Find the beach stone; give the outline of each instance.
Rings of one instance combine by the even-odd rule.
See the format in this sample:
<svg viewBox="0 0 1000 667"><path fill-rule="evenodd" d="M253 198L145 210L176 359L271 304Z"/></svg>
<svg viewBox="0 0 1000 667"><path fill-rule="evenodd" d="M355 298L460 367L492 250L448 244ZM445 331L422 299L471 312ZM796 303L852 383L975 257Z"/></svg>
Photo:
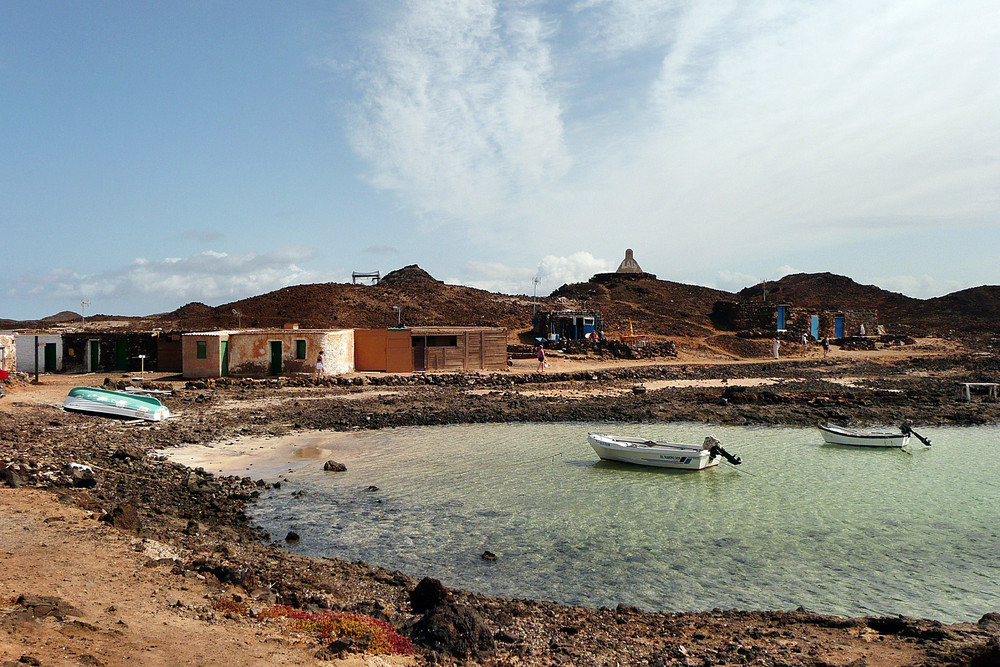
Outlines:
<svg viewBox="0 0 1000 667"><path fill-rule="evenodd" d="M141 524L136 505L131 502L124 502L117 505L109 512L102 516L100 520L120 530L128 532L141 533Z"/></svg>
<svg viewBox="0 0 1000 667"><path fill-rule="evenodd" d="M436 606L429 611L412 626L411 639L422 646L461 659L481 659L490 655L495 651L496 645L492 633L476 611L465 605L450 603Z"/></svg>
<svg viewBox="0 0 1000 667"><path fill-rule="evenodd" d="M20 488L24 483L17 471L10 467L3 467L0 471L0 483L12 488Z"/></svg>
<svg viewBox="0 0 1000 667"><path fill-rule="evenodd" d="M77 464L69 464L64 468L64 472L70 480L72 486L76 488L93 488L98 483L94 476L93 471L89 466L84 466Z"/></svg>
<svg viewBox="0 0 1000 667"><path fill-rule="evenodd" d="M324 465L324 471L343 472L347 470L347 468L345 464L331 460L327 460Z"/></svg>
<svg viewBox="0 0 1000 667"><path fill-rule="evenodd" d="M297 542L301 539L298 533L294 531L289 531L286 536L285 539L286 542Z"/></svg>
<svg viewBox="0 0 1000 667"><path fill-rule="evenodd" d="M481 556L481 559L487 561L496 561L497 559L496 554L486 549Z"/></svg>
<svg viewBox="0 0 1000 667"><path fill-rule="evenodd" d="M142 452L135 447L128 445L119 446L112 455L112 458L116 460L140 460L144 458Z"/></svg>
<svg viewBox="0 0 1000 667"><path fill-rule="evenodd" d="M410 594L410 601L411 607L415 613L422 613L442 604L446 604L450 599L450 594L446 587L438 580L430 577L424 577L417 585Z"/></svg>

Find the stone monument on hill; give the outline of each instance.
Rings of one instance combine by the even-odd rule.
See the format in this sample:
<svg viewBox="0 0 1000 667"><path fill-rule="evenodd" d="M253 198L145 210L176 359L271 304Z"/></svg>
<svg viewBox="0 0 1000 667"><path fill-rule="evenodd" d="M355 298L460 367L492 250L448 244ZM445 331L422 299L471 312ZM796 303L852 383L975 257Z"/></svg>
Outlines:
<svg viewBox="0 0 1000 667"><path fill-rule="evenodd" d="M591 279L592 282L607 283L624 280L656 280L656 275L644 272L634 258L632 249L625 250L625 257L617 269L614 273L601 273L594 275Z"/></svg>
<svg viewBox="0 0 1000 667"><path fill-rule="evenodd" d="M617 273L644 273L634 258L632 249L626 249L624 259L620 264L616 272Z"/></svg>

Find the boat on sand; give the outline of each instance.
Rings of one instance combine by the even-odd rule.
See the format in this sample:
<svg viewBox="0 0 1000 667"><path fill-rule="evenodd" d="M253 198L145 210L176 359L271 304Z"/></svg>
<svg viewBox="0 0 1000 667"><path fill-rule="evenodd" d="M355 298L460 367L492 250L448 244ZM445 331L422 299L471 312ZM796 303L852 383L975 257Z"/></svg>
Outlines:
<svg viewBox="0 0 1000 667"><path fill-rule="evenodd" d="M692 470L698 470L717 465L722 457L736 466L742 462L740 457L729 454L715 437L707 436L702 445L665 442L636 437L609 435L590 433L587 440L599 457L603 460L615 461L646 466Z"/></svg>
<svg viewBox="0 0 1000 667"><path fill-rule="evenodd" d="M151 421L160 421L170 417L169 409L157 399L149 396L89 387L76 387L70 390L62 406L64 410L130 419L139 419Z"/></svg>

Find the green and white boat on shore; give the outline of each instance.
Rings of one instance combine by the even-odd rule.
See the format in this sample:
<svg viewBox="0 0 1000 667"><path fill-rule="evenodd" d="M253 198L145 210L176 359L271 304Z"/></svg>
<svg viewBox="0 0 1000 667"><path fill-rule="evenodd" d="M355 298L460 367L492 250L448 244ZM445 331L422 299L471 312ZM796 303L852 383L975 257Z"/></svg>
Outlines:
<svg viewBox="0 0 1000 667"><path fill-rule="evenodd" d="M148 396L89 387L76 387L71 389L63 405L64 410L130 419L140 419L152 421L161 421L170 417L169 409L161 403L158 399Z"/></svg>

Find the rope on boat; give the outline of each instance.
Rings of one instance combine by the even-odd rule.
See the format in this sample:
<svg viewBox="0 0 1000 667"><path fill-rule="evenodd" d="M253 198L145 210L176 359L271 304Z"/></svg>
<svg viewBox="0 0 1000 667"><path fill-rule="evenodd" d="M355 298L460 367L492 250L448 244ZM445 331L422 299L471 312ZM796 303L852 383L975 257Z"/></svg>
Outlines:
<svg viewBox="0 0 1000 667"><path fill-rule="evenodd" d="M547 459L551 459L553 461L558 457L562 456L564 452L558 452L555 454L549 455L526 461L520 462L523 464L528 464L540 461Z"/></svg>

